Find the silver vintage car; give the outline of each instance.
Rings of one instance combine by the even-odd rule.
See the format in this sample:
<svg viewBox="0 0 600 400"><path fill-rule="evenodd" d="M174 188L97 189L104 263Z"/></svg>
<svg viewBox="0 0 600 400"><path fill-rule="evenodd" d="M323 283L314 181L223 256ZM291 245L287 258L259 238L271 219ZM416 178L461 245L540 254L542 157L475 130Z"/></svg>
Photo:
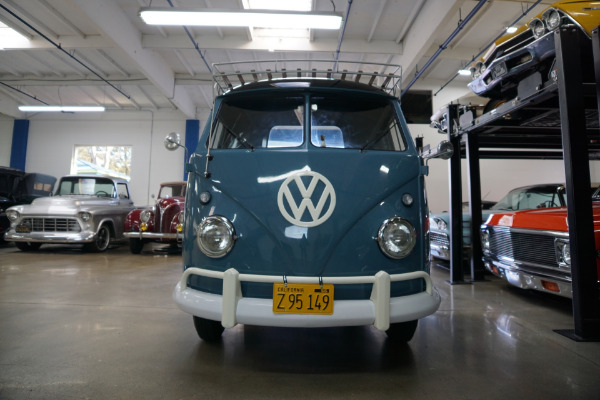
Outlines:
<svg viewBox="0 0 600 400"><path fill-rule="evenodd" d="M12 223L5 236L6 241L13 241L21 251L33 251L39 249L42 244L49 243L83 244L86 251L95 252L105 251L113 240L124 240L123 231L124 222L128 213L135 208L130 196L127 180L103 176L94 176L76 175L62 177L54 196L36 199L29 205L22 205L11 207L7 210L7 216Z"/></svg>

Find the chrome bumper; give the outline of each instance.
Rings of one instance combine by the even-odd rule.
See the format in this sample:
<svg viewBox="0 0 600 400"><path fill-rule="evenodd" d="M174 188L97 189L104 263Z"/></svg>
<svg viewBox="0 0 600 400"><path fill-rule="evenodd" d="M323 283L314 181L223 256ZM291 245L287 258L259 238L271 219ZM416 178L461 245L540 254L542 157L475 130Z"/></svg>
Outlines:
<svg viewBox="0 0 600 400"><path fill-rule="evenodd" d="M150 232L139 231L137 232L123 232L124 237L134 239L140 239L159 240L163 239L174 240L180 241L183 240L183 234L179 233L172 233Z"/></svg>
<svg viewBox="0 0 600 400"><path fill-rule="evenodd" d="M41 232L19 233L14 232L14 230L9 230L4 237L6 241L21 242L53 243L61 244L64 243L84 243L93 242L96 238L96 232Z"/></svg>
<svg viewBox="0 0 600 400"><path fill-rule="evenodd" d="M572 287L570 279L562 279L554 276L522 270L519 266L507 264L486 256L484 256L483 260L486 269L493 274L503 279L512 285L524 289L530 289L548 293L568 298L572 298ZM559 291L556 291L547 289L548 283L555 284Z"/></svg>
<svg viewBox="0 0 600 400"><path fill-rule="evenodd" d="M371 276L339 277L321 277L323 284L359 284L372 283L373 287L370 300L334 300L334 310L332 315L273 314L273 299L244 298L241 293L241 281L270 283L283 282L283 276L243 274L232 268L224 272L195 268L187 268L173 291L173 298L180 309L195 316L218 321L227 329L239 323L253 325L289 327L320 327L374 325L378 329L384 331L388 329L390 324L420 319L434 313L439 307L441 300L440 295L433 285L429 274L423 271L390 275L383 271ZM187 279L192 274L223 280L223 295L211 294L195 290L187 287ZM390 298L390 282L410 280L422 278L426 284L426 290L422 293ZM286 276L288 283L319 283L319 277L306 277Z"/></svg>

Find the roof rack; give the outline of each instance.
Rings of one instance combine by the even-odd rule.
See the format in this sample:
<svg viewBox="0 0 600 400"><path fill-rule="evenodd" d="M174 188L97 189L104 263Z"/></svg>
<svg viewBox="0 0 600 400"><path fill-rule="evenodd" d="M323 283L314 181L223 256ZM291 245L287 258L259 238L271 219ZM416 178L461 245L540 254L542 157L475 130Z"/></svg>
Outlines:
<svg viewBox="0 0 600 400"><path fill-rule="evenodd" d="M401 87L401 65L350 61L284 59L280 60L245 61L221 63L213 63L213 78L217 95L225 93L232 89L252 82L300 78L337 79L360 82L379 88L393 96L398 97Z"/></svg>

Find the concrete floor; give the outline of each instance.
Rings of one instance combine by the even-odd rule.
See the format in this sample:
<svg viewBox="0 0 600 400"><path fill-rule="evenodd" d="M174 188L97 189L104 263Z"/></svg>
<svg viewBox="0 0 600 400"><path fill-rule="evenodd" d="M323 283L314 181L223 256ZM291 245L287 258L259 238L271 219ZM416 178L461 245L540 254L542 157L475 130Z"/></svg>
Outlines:
<svg viewBox="0 0 600 400"><path fill-rule="evenodd" d="M431 273L443 300L438 312L420 321L414 338L407 346L388 343L384 334L371 327L323 329L291 329L239 326L224 332L222 344L206 344L196 336L191 317L175 307L170 294L181 273L181 256L156 254L150 250L133 256L125 245L100 254L85 254L78 247L45 246L37 253L22 253L11 245L0 247L0 399L345 399L600 399L600 343L579 343L555 333L553 329L573 329L570 300L517 290L490 276L486 282L448 286L448 271L435 266Z"/></svg>

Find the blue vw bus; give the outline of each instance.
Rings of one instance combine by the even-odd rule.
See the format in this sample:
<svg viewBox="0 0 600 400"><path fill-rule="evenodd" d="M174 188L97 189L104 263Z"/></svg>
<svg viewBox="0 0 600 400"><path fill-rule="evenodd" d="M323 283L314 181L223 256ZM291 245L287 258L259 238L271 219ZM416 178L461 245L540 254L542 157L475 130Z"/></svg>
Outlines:
<svg viewBox="0 0 600 400"><path fill-rule="evenodd" d="M319 327L373 325L393 340L408 341L413 337L419 319L436 312L441 299L429 276L428 211L424 179L427 169L408 131L397 96L400 80L397 66L389 74L390 65L376 64L377 71L352 73L341 69L295 70L293 75L278 67L246 73L232 72L216 74L216 87L224 89L215 99L214 108L186 169L189 173L184 222L183 274L173 293L177 307L192 315L198 335L205 341L219 340L224 329L240 324L286 327ZM165 144L172 149L179 144L173 137L167 137ZM231 81L237 77L241 83L234 87ZM216 64L215 70L227 68Z"/></svg>

